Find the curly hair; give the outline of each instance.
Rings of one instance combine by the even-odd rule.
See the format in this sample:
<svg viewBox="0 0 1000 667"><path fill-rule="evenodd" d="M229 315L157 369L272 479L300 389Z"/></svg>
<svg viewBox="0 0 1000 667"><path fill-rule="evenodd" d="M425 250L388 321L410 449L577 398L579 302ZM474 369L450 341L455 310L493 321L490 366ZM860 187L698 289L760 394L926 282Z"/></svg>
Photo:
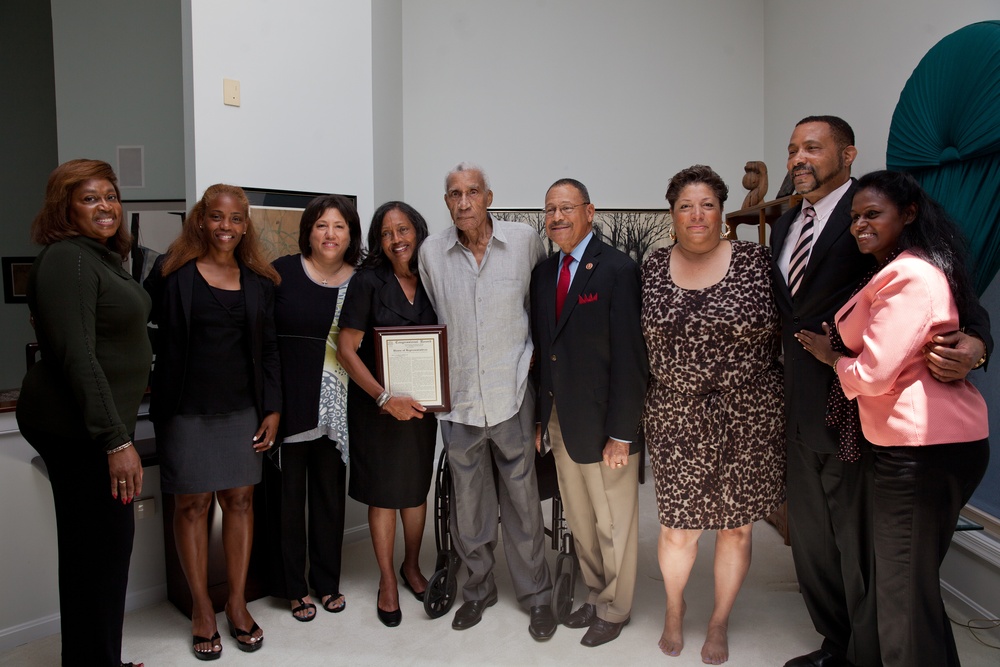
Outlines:
<svg viewBox="0 0 1000 667"><path fill-rule="evenodd" d="M222 184L216 184L207 188L201 199L195 204L185 218L180 236L169 247L162 268L162 273L164 277L180 268L192 260L200 258L207 254L209 245L201 228L209 205L217 196L230 195L239 202L243 209L246 222L246 233L236 246L235 254L237 259L251 270L276 284L280 284L280 277L275 269L265 260L260 246L259 235L249 214L249 201L243 189L237 186Z"/></svg>
<svg viewBox="0 0 1000 667"><path fill-rule="evenodd" d="M418 249L429 234L428 226L422 215L411 206L401 201L390 201L381 205L374 213L367 236L368 249L360 268L374 268L390 262L381 246L381 236L384 219L390 211L397 210L405 216L415 228L416 236L416 244L409 265L410 271L415 274L418 269Z"/></svg>
<svg viewBox="0 0 1000 667"><path fill-rule="evenodd" d="M714 196L718 199L721 211L724 204L727 199L729 190L722 178L710 167L704 165L695 165L677 172L670 180L666 193L666 198L672 211L684 187L695 184L706 184L713 192Z"/></svg>
<svg viewBox="0 0 1000 667"><path fill-rule="evenodd" d="M74 159L61 164L52 171L48 179L43 206L32 222L31 229L31 240L41 245L48 245L64 239L80 236L79 227L70 219L70 209L75 191L83 183L92 179L101 179L109 181L112 185L120 202L121 198L117 177L112 168L107 162L90 159ZM117 232L106 243L108 247L121 256L123 261L127 258L131 247L131 236L122 219Z"/></svg>
<svg viewBox="0 0 1000 667"><path fill-rule="evenodd" d="M298 245L303 257L307 258L311 256L310 236L317 220L323 216L327 210L332 209L337 210L348 224L350 242L344 257L344 261L354 267L360 259L361 251L361 231L359 215L350 199L341 195L322 195L311 200L304 210L300 219Z"/></svg>
<svg viewBox="0 0 1000 667"><path fill-rule="evenodd" d="M856 194L868 189L882 195L890 201L900 215L910 206L915 206L916 216L912 222L904 226L898 239L896 248L914 253L942 271L946 276L962 322L966 322L976 298L968 272L965 240L958 228L941 205L927 194L913 176L908 173L886 170L877 170L864 175L858 180Z"/></svg>

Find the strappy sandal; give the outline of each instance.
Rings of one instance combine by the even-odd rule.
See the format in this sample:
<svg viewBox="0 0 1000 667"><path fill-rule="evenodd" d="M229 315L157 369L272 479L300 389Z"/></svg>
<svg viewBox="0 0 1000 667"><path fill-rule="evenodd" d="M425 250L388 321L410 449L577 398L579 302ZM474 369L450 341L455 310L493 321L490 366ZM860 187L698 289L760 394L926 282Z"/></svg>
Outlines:
<svg viewBox="0 0 1000 667"><path fill-rule="evenodd" d="M193 644L193 651L196 658L204 661L215 660L222 656L222 650L221 638L217 630L211 638L194 635L192 636ZM197 648L198 644L210 643L211 647L207 650ZM219 650L214 650L217 646ZM122 667L127 667L124 663ZM130 665L133 663L126 663Z"/></svg>
<svg viewBox="0 0 1000 667"><path fill-rule="evenodd" d="M231 636L236 639L238 648L244 652L253 652L259 650L263 644L264 636L262 635L258 638L254 638L252 634L260 629L259 625L255 622L249 631L236 628L231 618L226 613L226 618ZM240 637L248 637L249 641L242 641Z"/></svg>
<svg viewBox="0 0 1000 667"><path fill-rule="evenodd" d="M321 597L321 606L327 611L331 613L341 613L346 607L346 599L342 594L336 593Z"/></svg>
<svg viewBox="0 0 1000 667"><path fill-rule="evenodd" d="M313 620L316 615L316 605L313 603L306 603L302 597L298 599L291 600L299 605L291 609L291 613L296 620L302 622L308 622ZM307 614L302 616L298 614L305 612Z"/></svg>

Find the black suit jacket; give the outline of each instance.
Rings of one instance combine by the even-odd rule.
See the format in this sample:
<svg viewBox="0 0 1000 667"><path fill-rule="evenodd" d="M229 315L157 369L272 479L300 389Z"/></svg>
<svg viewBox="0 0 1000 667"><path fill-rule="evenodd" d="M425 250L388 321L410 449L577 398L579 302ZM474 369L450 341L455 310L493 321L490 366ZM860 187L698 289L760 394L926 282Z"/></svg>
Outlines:
<svg viewBox="0 0 1000 667"><path fill-rule="evenodd" d="M150 319L158 327L154 336L155 364L152 378L150 415L153 422L174 416L180 403L187 365L187 351L190 343L189 328L196 267L194 259L167 276L162 276L163 255L158 258L144 284L152 299L153 304ZM240 263L241 281L247 312L247 332L252 358L255 402L259 415L282 411L282 396L279 355L273 316L274 283Z"/></svg>
<svg viewBox="0 0 1000 667"><path fill-rule="evenodd" d="M785 242L795 243L797 238L789 239L789 228L801 210L801 204L788 211L775 222L771 231L772 269L775 298L782 322L782 341L784 357L784 382L787 438L818 452L833 453L838 449L837 432L825 425L827 398L835 376L832 369L815 358L794 338L794 334L803 329L822 333L822 322L832 324L835 313L851 296L866 273L876 265L873 256L861 254L850 231L850 210L857 186L853 178L852 185L837 204L813 247L802 282L795 296L790 294L785 277L778 268L778 259ZM992 350L988 313L978 304L963 325L985 341L988 350Z"/></svg>
<svg viewBox="0 0 1000 667"><path fill-rule="evenodd" d="M557 406L562 434L570 457L579 464L601 462L604 447L609 437L632 441L630 453L637 453L642 445L638 430L644 403L648 377L648 361L640 324L641 288L639 267L626 255L601 241L595 236L590 241L579 264L558 322L555 316L555 295L560 262L558 253L540 263L533 271L531 287L531 320L536 355L535 368L539 381L538 420L546 429L554 401Z"/></svg>

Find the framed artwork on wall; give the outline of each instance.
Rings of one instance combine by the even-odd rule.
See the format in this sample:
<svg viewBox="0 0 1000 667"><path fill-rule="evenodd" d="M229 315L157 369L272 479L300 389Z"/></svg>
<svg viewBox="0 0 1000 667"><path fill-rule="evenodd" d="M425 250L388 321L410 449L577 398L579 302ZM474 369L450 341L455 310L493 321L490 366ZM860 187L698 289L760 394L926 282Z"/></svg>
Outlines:
<svg viewBox="0 0 1000 667"><path fill-rule="evenodd" d="M672 243L668 233L671 217L667 209L597 208L594 219L594 229L596 234L607 243L617 248L631 257L641 265L647 256L654 250ZM539 208L490 208L490 213L493 218L529 224L538 232L550 255L559 249L547 239L545 229L544 212Z"/></svg>
<svg viewBox="0 0 1000 667"><path fill-rule="evenodd" d="M2 257L4 300L7 304L27 303L27 287L30 270L35 258L31 257Z"/></svg>
<svg viewBox="0 0 1000 667"><path fill-rule="evenodd" d="M302 212L311 200L323 194L306 192L243 187L250 202L250 216L260 235L261 246L268 262L284 255L299 253L298 238L299 228ZM347 197L356 207L358 198L354 195L340 195Z"/></svg>

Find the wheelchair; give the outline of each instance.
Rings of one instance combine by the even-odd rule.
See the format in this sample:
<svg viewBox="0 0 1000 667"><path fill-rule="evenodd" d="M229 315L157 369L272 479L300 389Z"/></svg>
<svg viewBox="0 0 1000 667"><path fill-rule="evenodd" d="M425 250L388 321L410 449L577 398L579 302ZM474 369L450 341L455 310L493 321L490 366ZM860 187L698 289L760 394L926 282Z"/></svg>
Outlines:
<svg viewBox="0 0 1000 667"><path fill-rule="evenodd" d="M424 599L424 611L431 618L438 618L449 612L456 599L458 590L458 578L461 562L453 546L450 531L450 518L453 510L452 485L447 453L442 451L438 463L435 480L435 541L437 552L435 571L429 580ZM551 609L558 624L572 612L575 587L579 569L572 536L563 515L561 499L559 495L554 459L551 455L543 457L537 454L535 460L540 500L552 500L551 517L551 526L545 528L546 537L550 540L551 548L558 552L553 585Z"/></svg>

